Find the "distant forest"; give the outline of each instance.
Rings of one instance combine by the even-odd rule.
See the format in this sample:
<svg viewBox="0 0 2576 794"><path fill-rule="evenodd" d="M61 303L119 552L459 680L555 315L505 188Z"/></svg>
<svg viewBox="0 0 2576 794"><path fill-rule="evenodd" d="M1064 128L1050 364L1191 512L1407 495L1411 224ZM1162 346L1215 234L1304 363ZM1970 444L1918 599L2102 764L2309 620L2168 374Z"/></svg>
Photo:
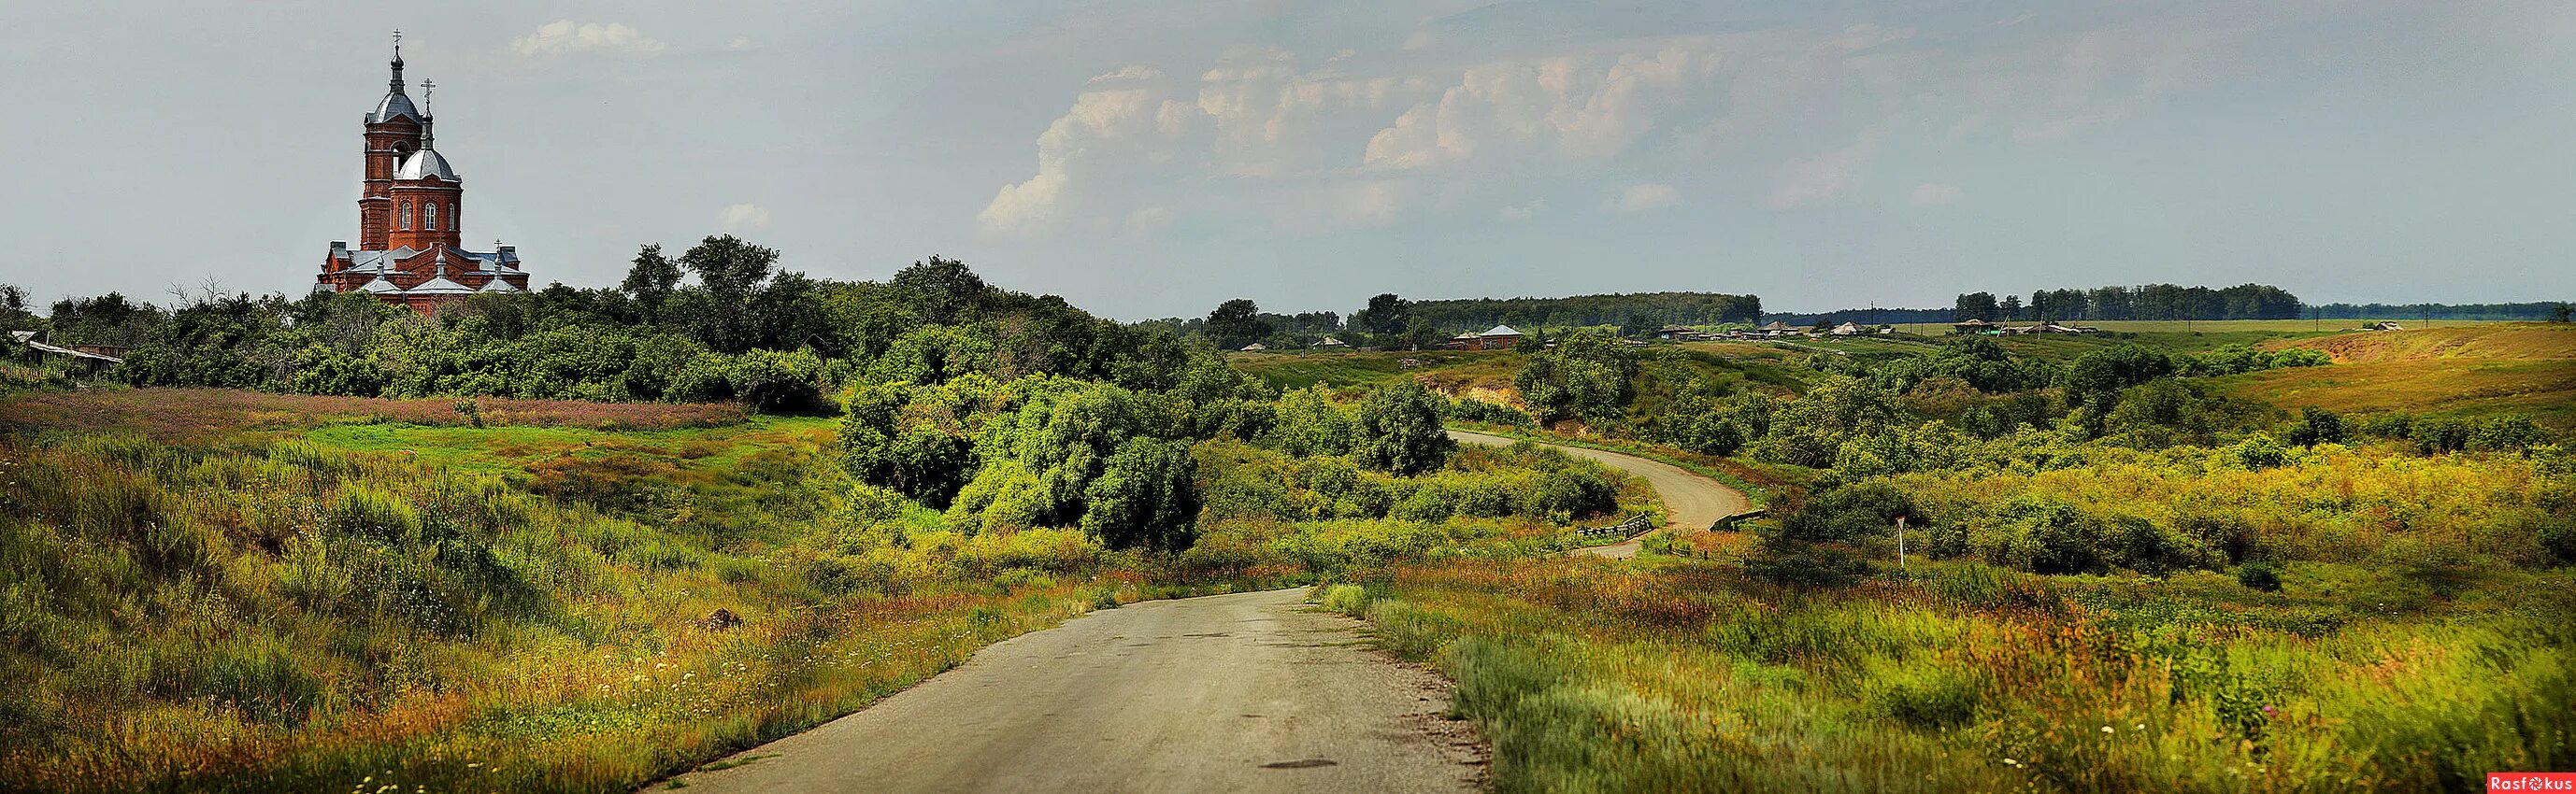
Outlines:
<svg viewBox="0 0 2576 794"><path fill-rule="evenodd" d="M2220 289L2164 284L2033 291L2027 304L2019 295L2005 295L1999 300L1988 292L1962 294L1956 297L1952 320L1982 319L1990 322L2015 321L2291 319L2301 319L2303 305L2294 294L2274 286L2249 283Z"/></svg>
<svg viewBox="0 0 2576 794"><path fill-rule="evenodd" d="M1693 292L1658 292L1648 293L1586 295L1561 298L1541 298L1421 300L1411 303L1412 315L1436 327L1481 330L1497 324L1556 327L1649 324L1705 325L1732 322L1758 322L1763 315L1759 296Z"/></svg>
<svg viewBox="0 0 2576 794"><path fill-rule="evenodd" d="M2520 320L2535 321L2560 319L2566 303L2547 301L2538 302L2478 304L2392 304L2376 303L2362 304L2336 303L2311 306L2312 316L2324 319L2396 319L2421 318L2465 320Z"/></svg>

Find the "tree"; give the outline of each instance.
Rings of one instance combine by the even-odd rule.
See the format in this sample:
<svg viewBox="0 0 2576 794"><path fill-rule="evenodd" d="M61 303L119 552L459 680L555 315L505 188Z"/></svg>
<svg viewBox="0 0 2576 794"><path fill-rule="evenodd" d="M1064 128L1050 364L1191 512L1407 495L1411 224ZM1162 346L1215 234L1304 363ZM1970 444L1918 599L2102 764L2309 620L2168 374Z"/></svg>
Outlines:
<svg viewBox="0 0 2576 794"><path fill-rule="evenodd" d="M1260 319L1257 305L1249 299L1238 298L1224 302L1210 313L1207 322L1208 332L1221 348L1232 349L1269 337L1274 329Z"/></svg>
<svg viewBox="0 0 2576 794"><path fill-rule="evenodd" d="M1416 350L1437 345L1440 341L1440 334L1435 326L1422 317L1411 317L1407 321L1403 334L1402 343L1404 347Z"/></svg>
<svg viewBox="0 0 2576 794"><path fill-rule="evenodd" d="M1292 391L1282 396L1270 434L1271 442L1284 453L1297 457L1344 454L1352 449L1356 430L1349 417L1331 402L1327 389L1320 385Z"/></svg>
<svg viewBox="0 0 2576 794"><path fill-rule="evenodd" d="M2571 304L2564 302L2558 302L2551 310L2551 321L2558 323L2567 323L2571 321Z"/></svg>
<svg viewBox="0 0 2576 794"><path fill-rule="evenodd" d="M2013 321L2025 319L2023 312L2022 299L2017 295L2005 295L1998 307L1998 321Z"/></svg>
<svg viewBox="0 0 2576 794"><path fill-rule="evenodd" d="M680 267L665 256L659 244L643 245L619 289L632 298L641 310L646 323L661 323L663 305L677 289L683 275Z"/></svg>
<svg viewBox="0 0 2576 794"><path fill-rule="evenodd" d="M927 260L915 263L897 272L889 281L889 285L907 295L911 300L921 321L939 325L954 324L983 306L992 290L990 286L962 262L934 255Z"/></svg>
<svg viewBox="0 0 2576 794"><path fill-rule="evenodd" d="M701 342L718 351L736 353L755 347L758 317L753 304L774 271L780 252L743 241L731 235L708 237L685 253L678 263L699 280L697 286L684 294L685 316L677 317Z"/></svg>
<svg viewBox="0 0 2576 794"><path fill-rule="evenodd" d="M1392 293L1383 293L1370 298L1366 307L1349 318L1352 329L1378 336L1393 337L1403 334L1411 321L1411 303Z"/></svg>
<svg viewBox="0 0 2576 794"><path fill-rule="evenodd" d="M1121 443L1101 467L1101 473L1084 488L1085 511L1080 522L1082 530L1112 550L1142 547L1156 551L1175 552L1187 549L1194 541L1194 523L1201 505L1194 483L1198 468L1187 441L1138 438Z"/></svg>
<svg viewBox="0 0 2576 794"><path fill-rule="evenodd" d="M1958 295L1955 302L1954 321L1983 320L1990 322L1997 321L1997 303L1994 295L1988 292L1977 292Z"/></svg>
<svg viewBox="0 0 2576 794"><path fill-rule="evenodd" d="M2079 355L2069 366L2067 372L2067 388L2070 401L2078 401L2106 409L2120 390L2173 375L2177 369L2173 359L2164 353L2137 344L2126 344Z"/></svg>
<svg viewBox="0 0 2576 794"><path fill-rule="evenodd" d="M1601 422L1617 418L1631 397L1630 381L1640 370L1636 355L1623 340L1597 329L1578 329L1561 337L1557 347L1535 355L1515 379L1515 384L1543 422L1578 417Z"/></svg>
<svg viewBox="0 0 2576 794"><path fill-rule="evenodd" d="M1354 421L1356 442L1352 453L1362 465L1399 475L1410 476L1436 469L1443 465L1454 444L1443 429L1440 416L1442 400L1410 380L1374 389L1358 408Z"/></svg>

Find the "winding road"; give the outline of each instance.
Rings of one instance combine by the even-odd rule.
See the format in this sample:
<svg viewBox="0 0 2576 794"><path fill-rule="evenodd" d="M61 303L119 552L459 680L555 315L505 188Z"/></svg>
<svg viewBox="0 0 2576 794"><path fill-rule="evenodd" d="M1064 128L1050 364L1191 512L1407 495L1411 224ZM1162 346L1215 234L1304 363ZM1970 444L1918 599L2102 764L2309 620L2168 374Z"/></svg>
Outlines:
<svg viewBox="0 0 2576 794"><path fill-rule="evenodd" d="M1750 502L1741 492L1710 479L1673 465L1630 454L1532 441L1645 478L1656 490L1667 508L1667 528L1705 529L1720 519L1750 510ZM1625 542L1581 549L1579 553L1619 558L1634 557L1641 548L1642 535ZM1449 430L1450 437L1462 443L1497 446L1516 444L1516 439L1467 431Z"/></svg>
<svg viewBox="0 0 2576 794"><path fill-rule="evenodd" d="M1094 613L989 646L960 667L815 729L756 747L663 784L710 792L1162 792L1471 792L1482 786L1488 750L1469 723L1443 718L1451 685L1429 670L1395 662L1371 648L1357 621L1306 607L1303 588L1141 603ZM1552 444L1562 450L1646 478L1663 497L1672 527L1702 527L1748 508L1743 494L1681 468L1633 455ZM1450 430L1462 444L1509 445L1512 438ZM1614 557L1634 556L1641 543L1634 540L1584 551Z"/></svg>
<svg viewBox="0 0 2576 794"><path fill-rule="evenodd" d="M1450 687L1432 671L1396 663L1370 648L1356 621L1307 608L1304 588L1133 604L1092 614L986 647L964 665L823 726L737 754L740 765L678 776L689 791L736 792L1440 792L1476 790L1482 783L1485 752L1470 723L1444 719Z"/></svg>

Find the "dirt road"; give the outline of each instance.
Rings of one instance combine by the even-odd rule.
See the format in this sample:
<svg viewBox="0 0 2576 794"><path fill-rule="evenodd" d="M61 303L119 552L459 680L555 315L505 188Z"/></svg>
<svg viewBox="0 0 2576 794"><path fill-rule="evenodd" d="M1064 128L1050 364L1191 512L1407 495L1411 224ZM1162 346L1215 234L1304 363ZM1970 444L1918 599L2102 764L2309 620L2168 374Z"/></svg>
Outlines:
<svg viewBox="0 0 2576 794"><path fill-rule="evenodd" d="M1545 444L1576 456L1596 461L1646 479L1657 491L1667 507L1667 528L1703 529L1721 518L1748 510L1751 503L1740 491L1673 465L1633 455L1572 446ZM1636 556L1641 546L1640 540L1633 539L1623 543L1585 548L1584 553L1623 558ZM1452 429L1448 435L1462 443L1489 445L1510 445L1515 439Z"/></svg>
<svg viewBox="0 0 2576 794"><path fill-rule="evenodd" d="M1306 792L1329 791L1424 792L1471 791L1480 784L1484 755L1468 723L1441 719L1449 688L1436 674L1395 663L1367 647L1355 621L1305 609L1301 589L1141 603L1097 613L987 647L966 664L849 716L734 756L746 765L680 776L691 792Z"/></svg>

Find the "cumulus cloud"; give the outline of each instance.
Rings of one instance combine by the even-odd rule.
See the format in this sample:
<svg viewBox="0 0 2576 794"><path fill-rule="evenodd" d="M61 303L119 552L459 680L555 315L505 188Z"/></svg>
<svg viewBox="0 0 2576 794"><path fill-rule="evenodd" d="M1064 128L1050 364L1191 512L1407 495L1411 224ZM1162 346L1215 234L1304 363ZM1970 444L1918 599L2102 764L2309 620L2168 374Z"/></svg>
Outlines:
<svg viewBox="0 0 2576 794"><path fill-rule="evenodd" d="M512 43L513 50L523 55L549 56L588 52L634 55L650 55L664 50L664 44L623 23L583 23L568 19L560 19L540 26L531 34L515 39Z"/></svg>
<svg viewBox="0 0 2576 794"><path fill-rule="evenodd" d="M1911 192L1910 203L1915 206L1942 206L1956 203L1964 198L1964 192L1957 185L1937 183L1926 183L1918 186Z"/></svg>
<svg viewBox="0 0 2576 794"><path fill-rule="evenodd" d="M1672 185L1657 183L1641 183L1623 186L1604 202L1604 208L1618 212L1637 212L1668 207L1679 203L1680 195Z"/></svg>
<svg viewBox="0 0 2576 794"><path fill-rule="evenodd" d="M1821 93L1837 90L1841 79L1838 61L1848 54L1910 37L1911 30L1859 26L1819 33L1779 30L1709 36L1675 36L1623 42L1567 54L1514 59L1469 67L1436 100L1415 104L1369 140L1363 159L1369 167L1415 169L1498 159L1542 158L1580 164L1631 154L1643 144L1703 133L1730 120L1738 130L1772 129Z"/></svg>
<svg viewBox="0 0 2576 794"><path fill-rule="evenodd" d="M1057 119L1039 136L1037 172L1025 181L1003 186L977 217L978 228L988 234L1030 234L1057 229L1071 217L1071 207L1083 192L1097 192L1116 184L1137 182L1174 169L1191 145L1206 132L1205 113L1174 95L1166 75L1152 67L1132 66L1093 78L1065 115Z"/></svg>
<svg viewBox="0 0 2576 794"><path fill-rule="evenodd" d="M1080 87L1069 109L1038 136L1035 171L998 189L976 218L987 234L1030 234L1077 228L1104 235L1139 233L1191 218L1230 214L1296 230L1380 224L1407 212L1493 212L1503 222L1525 222L1546 209L1541 201L1516 205L1537 187L1564 181L1604 191L1606 211L1648 210L1680 199L1670 185L1618 185L1596 175L1681 170L1740 199L1783 210L1849 200L1882 156L1969 140L2058 141L2123 121L2244 61L2228 45L2243 33L2222 21L2162 17L2075 29L2024 24L1990 38L1920 37L1913 27L1892 25L1796 26L1699 34L1519 37L1512 46L1476 50L1472 35L1407 53L1337 51L1315 64L1277 46L1238 47L1189 72L1136 64L1094 77ZM1907 194L1926 206L1958 201L1954 186ZM1819 152L1816 141L1838 138L1853 144Z"/></svg>
<svg viewBox="0 0 2576 794"><path fill-rule="evenodd" d="M729 233L767 228L771 222L771 212L753 203L738 203L723 208L717 212L717 224L721 230Z"/></svg>

